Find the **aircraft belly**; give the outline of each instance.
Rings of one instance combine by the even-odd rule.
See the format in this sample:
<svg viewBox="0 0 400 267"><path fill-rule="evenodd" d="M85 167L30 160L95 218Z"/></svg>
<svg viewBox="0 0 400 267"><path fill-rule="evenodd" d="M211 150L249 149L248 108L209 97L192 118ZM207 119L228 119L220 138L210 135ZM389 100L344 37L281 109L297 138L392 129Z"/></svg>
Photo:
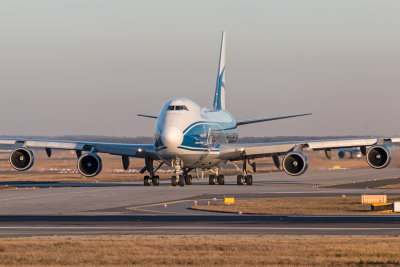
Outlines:
<svg viewBox="0 0 400 267"><path fill-rule="evenodd" d="M214 166L219 165L219 164L221 160L217 158L219 157L217 153L211 153L203 152L201 153L190 153L186 154L186 153L181 155L185 167L196 168L205 168Z"/></svg>
<svg viewBox="0 0 400 267"><path fill-rule="evenodd" d="M173 159L178 158L182 159L184 167L191 168L205 168L214 166L218 165L222 161L218 158L219 152L192 151L188 151L183 149L179 149L179 152L171 153L160 153L159 156L166 164L170 166Z"/></svg>

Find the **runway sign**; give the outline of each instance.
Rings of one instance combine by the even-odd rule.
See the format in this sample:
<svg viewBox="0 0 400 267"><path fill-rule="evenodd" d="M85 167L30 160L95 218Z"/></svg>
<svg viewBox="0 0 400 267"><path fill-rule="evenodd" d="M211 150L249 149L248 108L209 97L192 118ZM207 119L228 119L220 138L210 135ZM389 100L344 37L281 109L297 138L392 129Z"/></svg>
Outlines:
<svg viewBox="0 0 400 267"><path fill-rule="evenodd" d="M224 198L224 203L225 205L229 205L234 204L234 198Z"/></svg>
<svg viewBox="0 0 400 267"><path fill-rule="evenodd" d="M400 212L400 202L396 201L398 202L394 202L393 205L394 206L393 209L394 212Z"/></svg>
<svg viewBox="0 0 400 267"><path fill-rule="evenodd" d="M380 211L391 212L393 209L393 203L373 203L375 204L371 204L371 211Z"/></svg>
<svg viewBox="0 0 400 267"><path fill-rule="evenodd" d="M382 203L387 203L387 196L385 195L361 195L361 204L365 204Z"/></svg>

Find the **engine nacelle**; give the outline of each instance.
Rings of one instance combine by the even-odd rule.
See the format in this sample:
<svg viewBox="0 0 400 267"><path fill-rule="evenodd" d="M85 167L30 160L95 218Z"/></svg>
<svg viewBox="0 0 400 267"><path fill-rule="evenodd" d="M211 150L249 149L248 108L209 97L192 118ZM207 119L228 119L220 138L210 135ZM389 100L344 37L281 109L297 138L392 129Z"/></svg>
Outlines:
<svg viewBox="0 0 400 267"><path fill-rule="evenodd" d="M372 168L379 169L384 168L389 165L389 164L391 160L391 154L390 150L386 147L382 145L377 145L372 147L368 150L368 151L366 155L367 162Z"/></svg>
<svg viewBox="0 0 400 267"><path fill-rule="evenodd" d="M29 169L33 166L34 162L34 157L33 153L29 148L25 147L18 147L11 152L9 159L11 166L15 169L19 171L24 171Z"/></svg>
<svg viewBox="0 0 400 267"><path fill-rule="evenodd" d="M345 157L345 152L341 150L338 152L338 156L341 160L342 159Z"/></svg>
<svg viewBox="0 0 400 267"><path fill-rule="evenodd" d="M90 153L86 153L79 157L77 163L77 167L79 172L86 177L93 177L97 175L101 172L102 168L102 161L100 157L97 154L89 152Z"/></svg>
<svg viewBox="0 0 400 267"><path fill-rule="evenodd" d="M286 154L282 161L282 165L285 172L290 175L295 176L303 174L307 169L308 167L308 162L307 157L303 154L299 152L291 152L287 154Z"/></svg>

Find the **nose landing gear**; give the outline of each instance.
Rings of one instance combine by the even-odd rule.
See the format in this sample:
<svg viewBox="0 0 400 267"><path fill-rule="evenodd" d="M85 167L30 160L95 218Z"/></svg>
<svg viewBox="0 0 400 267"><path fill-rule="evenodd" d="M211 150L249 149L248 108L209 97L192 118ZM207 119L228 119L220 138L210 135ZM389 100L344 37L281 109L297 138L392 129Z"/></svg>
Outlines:
<svg viewBox="0 0 400 267"><path fill-rule="evenodd" d="M191 170L194 170L191 168L184 168L183 166L183 162L180 158L176 157L172 162L172 166L173 168L174 166L176 175L171 177L171 186L178 186L176 185L184 186L185 184L187 185L191 185L192 183L192 176L188 174Z"/></svg>
<svg viewBox="0 0 400 267"><path fill-rule="evenodd" d="M178 175L180 176L172 176L171 179L171 186L178 186L176 185L184 186L185 184L185 179L183 175Z"/></svg>

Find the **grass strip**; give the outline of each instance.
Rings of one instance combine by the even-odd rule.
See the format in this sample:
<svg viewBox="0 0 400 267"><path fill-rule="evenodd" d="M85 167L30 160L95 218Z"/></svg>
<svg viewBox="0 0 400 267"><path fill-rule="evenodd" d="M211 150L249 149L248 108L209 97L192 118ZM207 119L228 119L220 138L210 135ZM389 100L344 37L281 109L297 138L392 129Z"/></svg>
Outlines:
<svg viewBox="0 0 400 267"><path fill-rule="evenodd" d="M211 205L205 205L191 206L192 209L209 211L222 212L250 214L286 215L366 215L371 214L375 215L380 213L371 211L370 205L361 205L361 196L347 196L345 197L339 196L337 197L296 197L274 198L248 199L235 199L235 203L231 205L226 205L222 202ZM400 197L388 197L388 202L399 201ZM384 213L387 214L395 214L393 213Z"/></svg>

